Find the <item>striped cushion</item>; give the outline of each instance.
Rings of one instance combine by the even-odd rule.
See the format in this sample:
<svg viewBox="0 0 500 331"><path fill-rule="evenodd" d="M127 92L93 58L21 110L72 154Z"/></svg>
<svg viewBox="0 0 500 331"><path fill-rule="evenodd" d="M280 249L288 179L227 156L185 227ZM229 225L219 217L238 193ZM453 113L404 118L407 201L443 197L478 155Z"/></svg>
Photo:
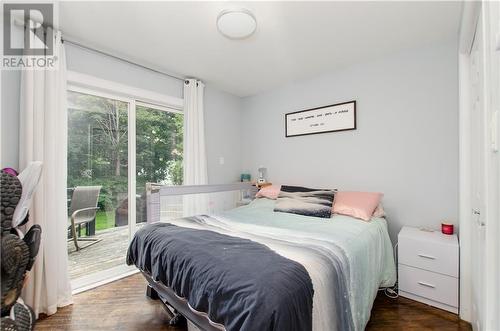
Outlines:
<svg viewBox="0 0 500 331"><path fill-rule="evenodd" d="M335 194L335 190L319 189L315 189L293 186L288 186L282 185L274 210L276 212L283 212L316 217L327 218L331 217L332 206Z"/></svg>

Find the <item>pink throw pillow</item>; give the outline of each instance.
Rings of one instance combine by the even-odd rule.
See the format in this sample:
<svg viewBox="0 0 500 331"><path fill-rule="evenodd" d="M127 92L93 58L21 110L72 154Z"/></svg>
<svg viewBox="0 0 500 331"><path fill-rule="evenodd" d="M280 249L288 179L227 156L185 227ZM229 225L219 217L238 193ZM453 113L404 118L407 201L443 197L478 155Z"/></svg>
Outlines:
<svg viewBox="0 0 500 331"><path fill-rule="evenodd" d="M276 200L280 192L281 186L282 185L271 185L264 187L259 190L256 195L257 198L266 198Z"/></svg>
<svg viewBox="0 0 500 331"><path fill-rule="evenodd" d="M364 220L369 221L383 196L383 193L369 192L347 192L338 192L335 196L333 207L333 213L350 216Z"/></svg>

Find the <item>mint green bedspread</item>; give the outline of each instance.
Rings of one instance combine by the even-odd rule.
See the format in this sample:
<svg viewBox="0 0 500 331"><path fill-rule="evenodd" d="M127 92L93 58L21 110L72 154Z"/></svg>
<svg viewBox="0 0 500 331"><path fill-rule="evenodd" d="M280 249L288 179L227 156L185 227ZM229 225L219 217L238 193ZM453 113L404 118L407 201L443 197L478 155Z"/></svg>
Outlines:
<svg viewBox="0 0 500 331"><path fill-rule="evenodd" d="M287 213L273 212L275 201L263 198L255 200L248 205L224 212L222 215L238 223L270 227L299 233L304 236L335 243L343 250L348 260L350 272L350 301L353 318L357 330L363 330L368 322L373 303L378 291L379 287L394 286L396 279L396 272L392 245L387 230L387 224L385 218L376 218L368 222L346 216L336 215L329 219L304 216Z"/></svg>

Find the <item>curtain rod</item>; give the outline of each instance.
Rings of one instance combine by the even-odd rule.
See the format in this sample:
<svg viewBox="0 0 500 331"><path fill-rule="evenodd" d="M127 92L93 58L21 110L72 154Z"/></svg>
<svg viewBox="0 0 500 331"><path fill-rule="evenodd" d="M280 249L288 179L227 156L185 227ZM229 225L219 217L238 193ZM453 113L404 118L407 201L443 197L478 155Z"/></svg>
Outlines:
<svg viewBox="0 0 500 331"><path fill-rule="evenodd" d="M150 71L162 74L175 79L180 80L184 82L186 78L178 76L153 68L147 66L127 59L122 57L117 56L101 50L88 46L76 41L67 38L63 36L61 39L63 43L67 43L88 50L119 60Z"/></svg>
<svg viewBox="0 0 500 331"><path fill-rule="evenodd" d="M63 36L61 39L63 43L66 42L75 46L95 52L109 57L114 58L119 60L142 68L147 70L165 75L172 78L186 82L188 78L177 76L173 74L162 71L158 69L152 68L142 64L137 63L127 59L109 53L89 46L83 44L79 42ZM15 18L14 21L15 25L22 26L25 30L27 25L25 24L24 20L19 18ZM49 27L41 24L44 29Z"/></svg>

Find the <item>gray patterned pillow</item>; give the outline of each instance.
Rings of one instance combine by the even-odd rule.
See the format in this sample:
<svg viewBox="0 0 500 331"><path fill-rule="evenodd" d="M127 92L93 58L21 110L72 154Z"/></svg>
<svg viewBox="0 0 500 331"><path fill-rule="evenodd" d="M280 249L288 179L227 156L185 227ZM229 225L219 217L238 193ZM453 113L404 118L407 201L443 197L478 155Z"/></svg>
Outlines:
<svg viewBox="0 0 500 331"><path fill-rule="evenodd" d="M332 208L334 197L336 190L319 189L315 189L293 186L282 186L281 190L276 202L274 210L276 212L283 212L316 217L327 218L331 217Z"/></svg>

